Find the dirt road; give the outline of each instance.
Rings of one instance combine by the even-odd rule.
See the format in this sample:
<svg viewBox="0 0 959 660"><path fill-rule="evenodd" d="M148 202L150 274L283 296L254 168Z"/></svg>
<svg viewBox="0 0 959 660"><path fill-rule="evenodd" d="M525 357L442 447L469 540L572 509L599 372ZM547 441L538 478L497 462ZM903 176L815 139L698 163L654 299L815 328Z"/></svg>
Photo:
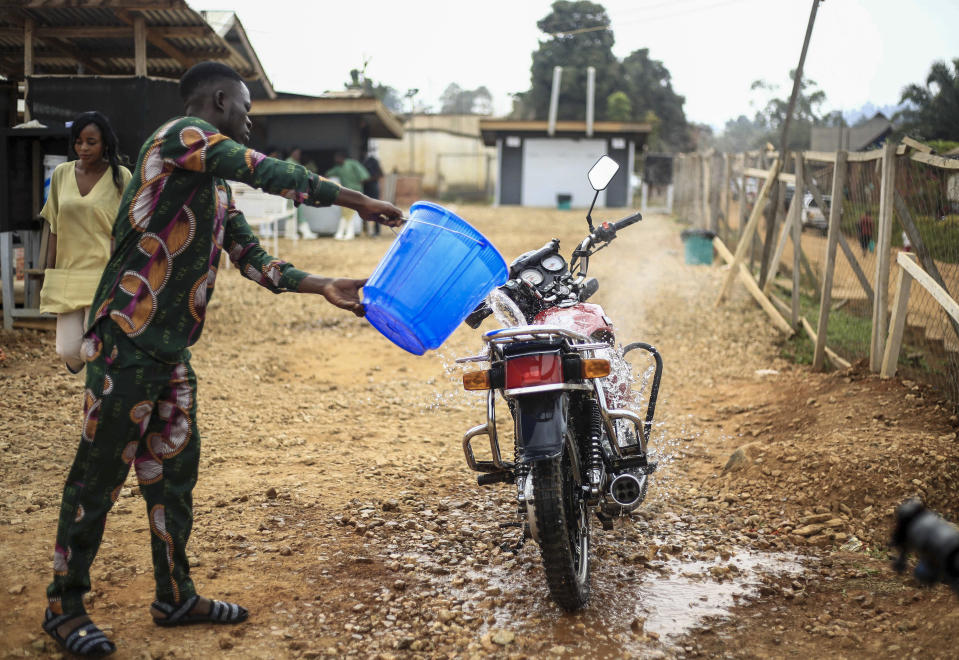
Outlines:
<svg viewBox="0 0 959 660"><path fill-rule="evenodd" d="M660 348L666 364L653 447L661 463L645 507L607 533L594 526L593 602L583 614L562 614L549 600L533 543L513 554L500 545L517 541L517 529L499 529L513 511L510 487L479 488L462 460L461 433L483 420L482 398L462 391L453 358L477 351L480 334L462 327L440 351L416 358L387 343L369 324L302 295L273 296L229 270L221 271L204 336L195 350L203 453L191 553L202 594L239 601L252 611L250 622L235 628L158 629L149 621L152 581L145 507L132 476L109 520L88 609L119 645L118 658L511 657L957 657L953 632L959 628L959 599L943 589L927 590L889 570L885 547L894 505L916 492L954 521L959 517L959 420L919 386L875 379L861 371L820 375L780 360L777 334L740 290L721 309L712 308L722 271L684 265L678 225L656 216L628 230L590 266L602 285L596 297L617 324L620 341L646 340ZM1 657L51 657L56 651L40 629L60 490L76 446L82 381L56 366L52 333L0 333L5 359L0 364L0 619ZM585 227L579 212L461 207L457 210L490 237L508 259L558 236L568 252ZM281 242L281 256L315 272L359 276L369 273L390 242L383 237L374 240Z"/></svg>

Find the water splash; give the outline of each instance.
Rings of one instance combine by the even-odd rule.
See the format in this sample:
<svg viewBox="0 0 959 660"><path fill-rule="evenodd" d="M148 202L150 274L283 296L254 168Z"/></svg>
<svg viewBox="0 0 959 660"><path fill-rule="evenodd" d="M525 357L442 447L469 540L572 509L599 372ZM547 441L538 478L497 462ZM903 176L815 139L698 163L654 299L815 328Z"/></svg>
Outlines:
<svg viewBox="0 0 959 660"><path fill-rule="evenodd" d="M525 325L525 318L518 305L501 290L497 288L490 292L486 300L492 311L495 318L503 328L517 327L521 325Z"/></svg>

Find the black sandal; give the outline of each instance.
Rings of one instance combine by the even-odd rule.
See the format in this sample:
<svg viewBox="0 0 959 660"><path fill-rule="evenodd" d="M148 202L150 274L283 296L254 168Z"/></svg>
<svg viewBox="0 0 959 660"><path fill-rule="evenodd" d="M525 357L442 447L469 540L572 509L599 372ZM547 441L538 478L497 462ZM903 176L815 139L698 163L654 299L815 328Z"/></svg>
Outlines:
<svg viewBox="0 0 959 660"><path fill-rule="evenodd" d="M77 626L63 638L58 632L58 627L71 620L84 616L67 614L56 615L47 607L43 628L66 652L83 657L101 657L109 655L116 651L116 647L97 626L90 621Z"/></svg>
<svg viewBox="0 0 959 660"><path fill-rule="evenodd" d="M178 607L156 600L151 606L167 615L162 618L153 617L155 625L166 627L170 627L202 623L231 624L241 623L248 618L248 610L236 604L211 599L211 607L209 613L201 614L191 612L200 596L194 595Z"/></svg>

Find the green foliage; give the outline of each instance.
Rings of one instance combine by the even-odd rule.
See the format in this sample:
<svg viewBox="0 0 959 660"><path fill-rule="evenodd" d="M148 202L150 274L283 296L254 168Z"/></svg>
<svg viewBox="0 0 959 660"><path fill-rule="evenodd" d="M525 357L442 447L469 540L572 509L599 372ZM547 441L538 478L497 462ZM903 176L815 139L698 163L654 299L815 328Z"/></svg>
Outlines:
<svg viewBox="0 0 959 660"><path fill-rule="evenodd" d="M804 77L800 82L796 101L791 121L787 147L792 150L808 149L811 143L811 131L813 126L821 123L823 119L819 113L819 108L825 100L825 93L817 88L816 82ZM771 97L763 109L757 113L754 122L766 128L760 139L761 143L768 141L778 147L789 104L789 94L785 98ZM771 92L776 91L777 87L762 80L756 80L751 85L752 90L762 89ZM795 80L796 70L791 70L789 80ZM835 123L836 117L832 116L830 121Z"/></svg>
<svg viewBox="0 0 959 660"><path fill-rule="evenodd" d="M492 113L492 95L484 85L472 90L463 89L455 83L450 83L440 97L441 107L439 111L443 114L478 114L487 115Z"/></svg>
<svg viewBox="0 0 959 660"><path fill-rule="evenodd" d="M952 59L952 71L945 61L934 62L931 67L924 86L912 84L903 89L900 102L908 104L907 109L898 112L894 118L901 124L901 129L911 136L921 139L959 140L959 58Z"/></svg>
<svg viewBox="0 0 959 660"><path fill-rule="evenodd" d="M352 69L350 72L350 82L345 83L344 88L354 90L361 90L365 95L374 97L381 101L387 109L394 113L398 113L402 112L402 99L399 93L393 87L380 83L376 83L364 74L368 61L363 64L363 69Z"/></svg>
<svg viewBox="0 0 959 660"><path fill-rule="evenodd" d="M607 99L606 105L596 104L597 121L610 119L640 121L651 111L661 122L660 135L666 146L682 150L690 144L683 107L684 99L673 91L669 72L661 61L650 59L648 49L637 50L620 62L613 53L614 38L608 14L602 5L584 0L573 1L557 0L551 5L551 12L536 24L547 35L532 56L530 89L514 96L514 116L527 119L548 117L554 66L563 67L557 115L559 119L585 119L587 67L592 66L596 71L596 99ZM626 107L617 93L623 93L629 102L629 116L625 114Z"/></svg>
<svg viewBox="0 0 959 660"><path fill-rule="evenodd" d="M621 91L617 91L607 97L606 102L606 119L612 121L629 121L632 117L632 104L627 94Z"/></svg>
<svg viewBox="0 0 959 660"><path fill-rule="evenodd" d="M692 145L683 108L685 99L672 89L670 73L662 62L650 58L648 49L644 48L634 51L623 60L621 66L622 86L633 101L634 118L642 118L651 110L661 122L660 137L665 146L680 150L688 148ZM659 148L655 143L652 147Z"/></svg>
<svg viewBox="0 0 959 660"><path fill-rule="evenodd" d="M871 336L871 317L866 314L861 315L845 307L831 310L827 332L827 346L846 359L853 361L863 356L863 349L867 352ZM783 342L780 348L780 355L801 364L812 364L815 346L803 331ZM819 299L806 293L800 293L800 316L805 316L815 328L819 315ZM785 304L791 304L786 299Z"/></svg>
<svg viewBox="0 0 959 660"><path fill-rule="evenodd" d="M928 251L935 260L944 262L959 263L959 214L952 214L939 217L934 217L926 215L914 216L913 219ZM894 231L902 233L897 221Z"/></svg>
<svg viewBox="0 0 959 660"><path fill-rule="evenodd" d="M945 140L930 140L926 142L936 153L942 154L953 150L959 148L959 141Z"/></svg>

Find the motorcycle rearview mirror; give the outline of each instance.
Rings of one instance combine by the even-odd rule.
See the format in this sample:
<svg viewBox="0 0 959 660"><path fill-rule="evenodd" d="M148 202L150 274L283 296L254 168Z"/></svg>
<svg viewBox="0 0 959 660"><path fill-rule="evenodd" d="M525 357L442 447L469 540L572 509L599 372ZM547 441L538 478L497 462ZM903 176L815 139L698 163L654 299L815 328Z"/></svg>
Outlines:
<svg viewBox="0 0 959 660"><path fill-rule="evenodd" d="M588 180L595 191L601 191L605 189L619 169L619 164L607 155L603 155L593 166L588 173Z"/></svg>
<svg viewBox="0 0 959 660"><path fill-rule="evenodd" d="M597 200L599 192L606 188L619 168L619 164L609 156L604 154L598 160L588 172L588 179L595 192L592 202L586 216L587 222L591 234L594 230L591 214Z"/></svg>

